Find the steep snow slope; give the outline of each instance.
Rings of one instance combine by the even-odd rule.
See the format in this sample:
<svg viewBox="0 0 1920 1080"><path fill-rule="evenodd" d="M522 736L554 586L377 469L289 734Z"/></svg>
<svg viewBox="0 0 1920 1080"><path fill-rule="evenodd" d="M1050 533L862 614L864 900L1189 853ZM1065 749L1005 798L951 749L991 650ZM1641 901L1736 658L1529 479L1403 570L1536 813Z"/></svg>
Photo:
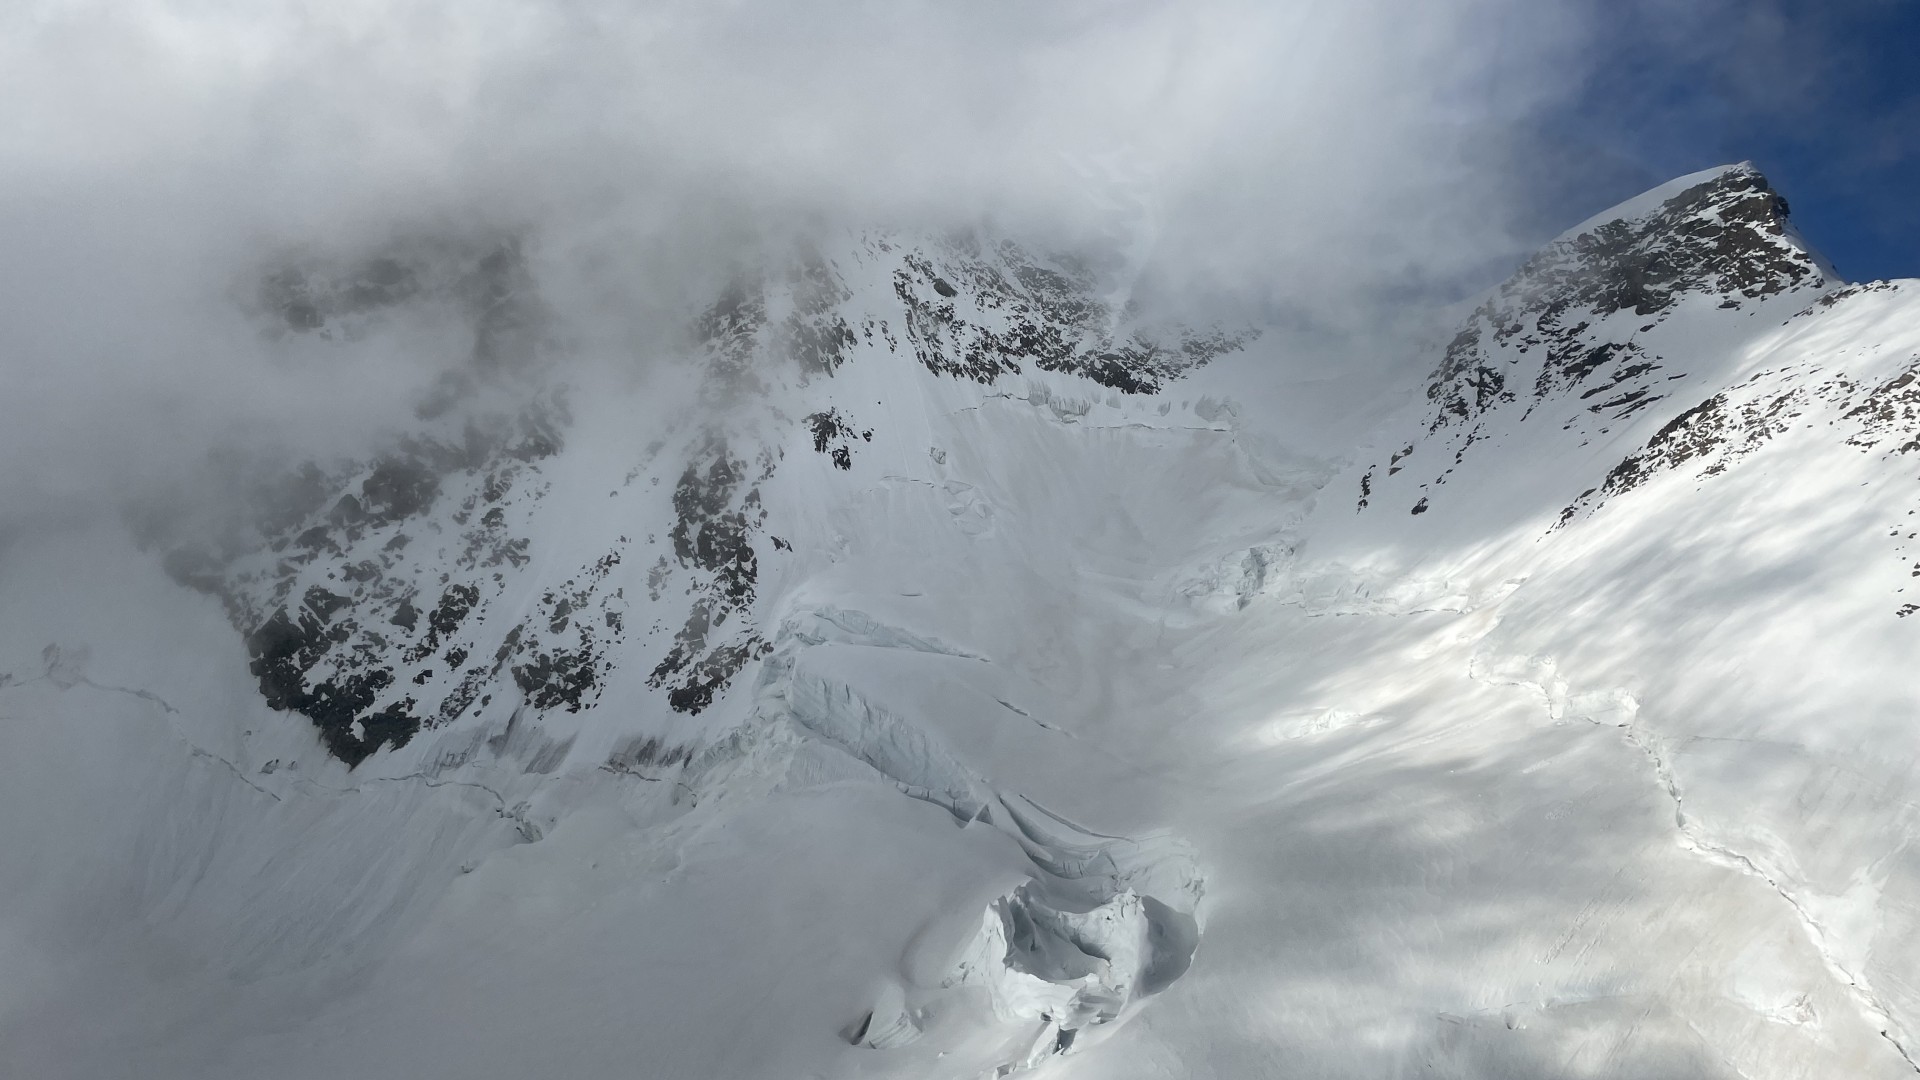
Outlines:
<svg viewBox="0 0 1920 1080"><path fill-rule="evenodd" d="M119 919L152 929L150 947L203 960L223 999L177 1024L191 1068L284 1069L400 1068L382 1055L352 1065L313 1051L274 1067L248 1058L238 1015L266 1009L273 1027L349 982L398 972L382 952L448 921L428 912L475 889L525 898L508 844L568 848L563 832L609 815L657 850L643 873L708 850L734 888L637 899L631 878L615 887L666 946L715 942L671 961L634 953L628 1000L693 1009L635 1034L652 1056L749 996L829 985L799 1021L726 1070L786 1072L797 1041L831 1057L885 1045L976 1073L1080 1047L1183 975L1198 941L1203 878L1188 844L1156 827L1115 835L1073 822L1020 790L1047 775L996 768L995 739L1063 736L1036 670L1097 668L1046 641L1078 621L1077 547L1045 528L1091 507L1098 530L1118 530L1109 572L1124 580L1173 523L1159 520L1169 476L1192 475L1191 500L1231 499L1211 479L1249 470L1210 422L1215 403L1135 400L1242 342L1244 335L1139 327L1092 267L970 237L917 241L871 234L740 281L698 320L697 354L636 393L589 393L555 384L545 311L514 247L386 251L349 267L298 267L269 277L261 305L291 333L353 337L394 307L435 302L470 313L475 356L418 409L420 427L362 461L308 463L289 475L246 475L248 516L215 529L158 515L139 524L149 555L116 550L10 576L16 632L13 690L43 725L122 684L186 773L108 804L114 813L166 822L99 850ZM60 593L96 562L136 575L156 564L206 600L143 593L125 614L109 594L81 621ZM28 1068L86 1074L115 1064L43 1031L20 1041ZM794 927L839 908L845 933L805 933L779 987L756 987L758 961L721 945L788 954ZM770 813L793 857L784 870L726 831ZM208 653L159 665L143 638L192 639ZM710 1022L679 1070L707 1073L719 1030ZM1115 433L1111 453L1059 433L1069 425ZM763 898L812 890L815 902L782 917ZM1038 478L1032 466L1068 455L1105 460ZM375 989L375 1017L353 1027L390 1025L401 1011ZM583 1054L637 1052L626 1040L585 1041ZM102 638L104 609L122 619L117 648ZM1014 603L955 606L980 589ZM236 646L254 694L235 684ZM43 558L73 559L64 537ZM1105 495L1135 485L1133 507ZM49 733L18 730L24 750ZM211 603L232 629L209 628ZM872 935L867 954L841 938ZM473 1067L499 1067L494 1046Z"/></svg>
<svg viewBox="0 0 1920 1080"><path fill-rule="evenodd" d="M1287 584L1312 609L1379 615L1426 607L1457 608L1482 621L1465 674L1533 696L1547 723L1594 723L1617 729L1667 802L1678 847L1776 900L1825 971L1832 1004L1750 994L1749 954L1723 961L1721 994L1792 1025L1861 1019L1886 1042L1880 1060L1913 1067L1912 771L1916 749L1907 592L1914 569L1903 560L1915 499L1905 465L1915 418L1907 391L1920 358L1920 311L1902 282L1839 289L1786 223L1784 205L1749 168L1732 168L1679 181L1614 221L1556 241L1475 315L1428 386L1429 408L1388 433L1388 459L1356 468L1357 512L1323 501ZM1715 1049L1741 1075L1775 1075L1781 1052L1738 1052L1738 1041ZM1864 1061L1805 1064L1805 1076L1865 1072Z"/></svg>
<svg viewBox="0 0 1920 1080"><path fill-rule="evenodd" d="M701 318L695 354L638 386L562 385L537 284L512 246L374 253L365 263L276 274L261 300L289 333L350 336L404 304L448 304L475 325L475 361L421 408L418 429L360 459L237 481L266 491L233 523L99 522L23 539L5 558L0 803L18 827L0 858L3 1064L28 1076L984 1076L1034 1066L1056 1076L1903 1076L1915 1071L1914 693L1907 688L1914 400L1920 321L1911 285L1839 288L1759 174L1741 166L1682 179L1562 236L1475 312L1416 401L1364 448L1250 437L1262 401L1224 399L1249 365L1286 363L1247 333L1138 324L1123 296L1128 267L1042 255L987 237L848 236L741 281Z"/></svg>

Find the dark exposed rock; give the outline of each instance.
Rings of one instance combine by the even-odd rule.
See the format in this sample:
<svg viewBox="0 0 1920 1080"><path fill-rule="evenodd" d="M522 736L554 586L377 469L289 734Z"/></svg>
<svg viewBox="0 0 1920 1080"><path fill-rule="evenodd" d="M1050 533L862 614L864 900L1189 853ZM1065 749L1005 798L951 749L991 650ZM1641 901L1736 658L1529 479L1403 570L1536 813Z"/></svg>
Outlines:
<svg viewBox="0 0 1920 1080"><path fill-rule="evenodd" d="M518 242L511 238L434 238L415 236L396 241L364 258L343 261L294 258L263 274L258 304L283 331L332 338L353 338L384 313L433 300L464 310L475 329L472 364L481 375L524 367L535 358L544 315ZM472 380L450 372L437 393L419 407L422 418L437 417L472 387Z"/></svg>
<svg viewBox="0 0 1920 1080"><path fill-rule="evenodd" d="M525 657L510 670L529 707L537 711L562 708L573 713L594 704L613 662L607 651L624 640L621 590L605 591L600 586L623 560L618 548L601 557L559 588L543 595L539 620L545 623L549 639L541 640L526 622L516 627L500 657ZM592 608L602 615L598 620L584 617Z"/></svg>
<svg viewBox="0 0 1920 1080"><path fill-rule="evenodd" d="M538 709L564 707L576 712L583 706L582 698L596 687L598 674L595 656L590 649L583 648L571 651L563 650L537 652L528 663L512 668L513 677L531 705Z"/></svg>
<svg viewBox="0 0 1920 1080"><path fill-rule="evenodd" d="M297 622L282 608L250 635L247 642L252 667L266 703L273 708L301 713L313 721L330 752L352 766L386 745L403 746L421 726L411 712L414 702L411 697L376 711L371 708L380 692L393 682L392 672L382 667L342 678L310 684L306 674L346 636L340 633L349 624L328 628L324 617L309 609L302 612Z"/></svg>
<svg viewBox="0 0 1920 1080"><path fill-rule="evenodd" d="M1444 485L1476 445L1508 434L1540 413L1582 441L1597 439L1668 399L1687 372L1674 370L1654 332L1688 296L1712 301L1716 308L1736 310L1792 290L1826 288L1826 270L1789 227L1787 205L1756 170L1745 166L1726 169L1633 216L1609 220L1547 245L1476 309L1449 344L1426 389L1425 437L1392 455L1384 475L1390 477L1418 463L1407 460L1418 451L1429 464L1422 492ZM1383 476L1370 468L1361 476L1360 510L1377 501ZM1609 483L1618 491L1637 466L1629 461Z"/></svg>
<svg viewBox="0 0 1920 1080"><path fill-rule="evenodd" d="M496 645L475 641L480 613L505 582L490 568L527 562L529 542L511 530L546 488L525 482L519 452L565 415L550 400L539 399L520 417L470 420L461 442L418 436L359 470L331 473L308 467L293 471L285 483L295 490L260 500L272 510L256 522L254 548L238 545L226 553L183 548L167 558L177 580L221 597L234 624L247 636L253 669L268 704L312 719L329 750L352 765L383 746L402 744L430 718L442 723L460 715L505 673L502 665L461 672L460 666L477 645L491 653ZM494 497L477 521L463 524L467 510L447 514L440 504L465 507L489 493ZM439 682L430 664L444 646L448 670ZM412 544L414 536L442 537L438 542ZM418 688L412 697L396 693L402 684ZM540 454L558 446L553 435Z"/></svg>
<svg viewBox="0 0 1920 1080"><path fill-rule="evenodd" d="M668 692L670 705L678 711L697 714L710 705L717 691L724 687L749 661L770 654L772 646L756 636L716 647L685 671L686 678Z"/></svg>
<svg viewBox="0 0 1920 1080"><path fill-rule="evenodd" d="M843 470L851 469L853 440L857 438L863 441L872 441L872 429L857 431L851 422L835 408L806 416L804 423L812 436L815 451L829 455L834 465Z"/></svg>
<svg viewBox="0 0 1920 1080"><path fill-rule="evenodd" d="M349 606L351 602L345 597L334 594L318 586L312 586L303 595L303 607L319 618L323 623L330 621L333 615L342 608Z"/></svg>
<svg viewBox="0 0 1920 1080"><path fill-rule="evenodd" d="M803 378L818 375L831 376L846 359L849 352L859 341L837 306L852 296L830 265L816 252L806 252L795 264L789 274L793 309L781 325L783 347L800 369Z"/></svg>
<svg viewBox="0 0 1920 1080"><path fill-rule="evenodd" d="M1848 395L1842 402L1842 418L1859 428L1847 437L1848 444L1865 448L1878 447L1892 442L1891 452L1905 454L1920 450L1920 357L1916 357L1906 370L1854 398ZM1857 387L1848 384L1835 387L1849 394L1859 391Z"/></svg>
<svg viewBox="0 0 1920 1080"><path fill-rule="evenodd" d="M1822 406L1832 409L1846 445L1893 454L1920 452L1920 357L1913 357L1900 372L1870 387L1843 375L1821 379L1818 368L1802 365L1762 371L1694 405L1660 428L1646 443L1616 464L1599 487L1582 493L1561 512L1556 528L1618 496L1637 488L1663 473L1698 465L1701 479L1718 475L1769 441L1786 433L1813 408ZM1819 302L1820 309L1830 308L1850 296L1891 287L1881 286L1846 289Z"/></svg>
<svg viewBox="0 0 1920 1080"><path fill-rule="evenodd" d="M1173 330L1169 342L1138 329L1121 341L1112 337L1116 314L1102 297L1097 277L1085 264L1065 254L1041 258L1009 241L990 246L963 235L927 252L903 252L893 276L895 296L904 307L902 323L915 357L933 373L987 382L1021 371L1025 362L1043 370L1077 375L1126 393L1150 393L1222 354L1242 348L1253 332Z"/></svg>
<svg viewBox="0 0 1920 1080"><path fill-rule="evenodd" d="M454 633L480 599L479 589L473 585L457 585L447 587L436 607L428 616L429 631L423 644L425 652L431 652L436 649L441 638Z"/></svg>
<svg viewBox="0 0 1920 1080"><path fill-rule="evenodd" d="M767 319L765 282L757 275L749 275L734 281L696 323L695 331L708 353L707 378L702 394L711 400L723 403L761 385L754 371L754 363Z"/></svg>
<svg viewBox="0 0 1920 1080"><path fill-rule="evenodd" d="M1620 312L1659 319L1684 295L1702 293L1721 297L1725 307L1823 281L1821 269L1789 233L1787 204L1756 170L1738 167L1673 196L1645 218L1612 221L1554 243L1533 257L1476 312L1449 346L1426 391L1437 408L1428 430L1469 421L1502 403L1517 400L1506 373L1522 353L1539 352L1544 358L1530 391L1534 402L1583 385L1598 373L1608 372L1605 390L1633 387L1639 393L1621 402L1629 412L1655 401L1645 379L1663 365L1632 341L1594 340L1596 323ZM1514 355L1500 356L1495 347L1512 344ZM1594 411L1615 407L1604 401Z"/></svg>
<svg viewBox="0 0 1920 1080"><path fill-rule="evenodd" d="M380 461L362 485L361 494L369 515L386 522L397 521L428 510L439 491L440 479L430 466L416 459L392 457Z"/></svg>
<svg viewBox="0 0 1920 1080"><path fill-rule="evenodd" d="M760 652L763 642L747 627L734 627L735 641L711 642L732 615L752 605L758 566L750 536L766 518L756 488L740 494L746 475L745 463L732 456L723 440L715 439L690 463L676 487L673 503L677 517L669 535L679 564L699 572L703 580L696 587L697 597L671 649L649 676L649 686L669 689L669 703L677 710L696 714L712 703L715 693Z"/></svg>
<svg viewBox="0 0 1920 1080"><path fill-rule="evenodd" d="M283 480L257 526L258 540L198 560L183 552L169 561L179 578L220 596L243 634L266 702L310 718L330 751L351 765L430 726L453 722L503 695L520 697L528 714L593 707L619 659L628 618L624 593L606 580L627 540L525 611L507 597L532 557L529 523L549 487L540 464L560 449L567 413L559 396L510 379L540 353L543 317L522 252L509 241L428 250L397 247L353 266L305 264L287 268L263 287L262 302L287 332L350 336L400 305L428 301L468 313L476 336L471 362L443 374L417 409L419 431L358 463L303 468ZM1074 375L1126 393L1149 392L1242 342L1233 334L1133 330L1133 313L1112 310L1099 277L1080 261L962 236L911 247L873 241L864 252L896 270L893 311L851 318L845 305L852 297L834 261L807 249L785 267L740 277L696 322L708 361L703 395L726 404L775 380L792 385L832 377L864 342L907 349L933 373L983 381L1034 368ZM694 447L671 494L673 522L660 538L667 552L646 576L650 601L685 604L685 617L646 680L678 711L702 712L768 647L750 619L760 573L755 540L767 517L759 490L784 452L778 440L744 457L716 437ZM844 470L873 432L831 407L804 417L814 448ZM508 415L485 412L502 396L532 403Z"/></svg>
<svg viewBox="0 0 1920 1080"><path fill-rule="evenodd" d="M409 631L414 630L417 625L419 613L409 600L402 600L399 606L389 620L391 624L399 626Z"/></svg>

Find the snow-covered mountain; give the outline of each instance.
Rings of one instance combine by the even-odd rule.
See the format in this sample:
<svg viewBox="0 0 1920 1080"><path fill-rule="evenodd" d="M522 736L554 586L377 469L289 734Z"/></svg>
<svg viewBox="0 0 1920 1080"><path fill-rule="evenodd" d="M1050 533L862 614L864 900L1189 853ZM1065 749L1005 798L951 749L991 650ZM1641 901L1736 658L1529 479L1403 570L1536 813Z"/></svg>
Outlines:
<svg viewBox="0 0 1920 1080"><path fill-rule="evenodd" d="M844 233L743 273L692 322L689 347L630 381L585 380L513 241L398 245L346 263L277 268L253 301L273 333L347 342L420 305L461 313L475 345L391 440L350 459L231 471L242 512L216 520L150 511L20 540L0 564L2 795L17 837L0 848L0 956L21 975L0 993L0 1060L17 1076L993 1076L1030 1068L1061 1076L1904 1076L1920 1053L1920 859L1911 853L1920 737L1911 669L1920 330L1910 283L1846 286L1790 225L1786 202L1749 166L1677 179L1557 238L1474 310L1407 408L1371 433L1303 380L1289 409L1322 412L1313 441L1254 432L1277 403L1244 393L1250 369L1298 363L1250 328L1152 323L1129 301L1126 257L1049 254L995 234Z"/></svg>

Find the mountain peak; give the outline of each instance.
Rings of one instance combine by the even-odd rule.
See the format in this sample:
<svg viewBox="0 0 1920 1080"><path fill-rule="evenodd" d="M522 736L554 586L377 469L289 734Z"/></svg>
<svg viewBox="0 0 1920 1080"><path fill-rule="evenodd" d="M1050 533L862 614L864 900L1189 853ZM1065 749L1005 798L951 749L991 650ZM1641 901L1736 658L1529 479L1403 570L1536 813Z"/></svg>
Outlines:
<svg viewBox="0 0 1920 1080"><path fill-rule="evenodd" d="M1750 160L1701 170L1674 178L1597 213L1560 234L1555 241L1564 241L1592 231L1610 222L1641 220L1657 212L1669 201L1682 194L1698 188L1755 179L1772 191L1770 183Z"/></svg>
<svg viewBox="0 0 1920 1080"><path fill-rule="evenodd" d="M1786 291L1824 287L1830 279L1824 263L1808 249L1788 223L1788 202L1751 165L1737 165L1685 177L1620 205L1597 221L1555 240L1530 259L1476 311L1450 345L1426 392L1438 408L1430 428L1470 421L1496 404L1518 400L1505 368L1515 366L1523 353L1538 352L1543 360L1531 395L1536 403L1555 390L1580 387L1607 362L1638 351L1631 338L1654 328L1682 299L1699 296L1728 311ZM1575 347L1597 323L1618 316L1636 327L1620 340ZM1512 342L1515 352L1503 365L1490 362L1496 352Z"/></svg>
<svg viewBox="0 0 1920 1080"><path fill-rule="evenodd" d="M1826 292L1838 280L1790 224L1788 203L1752 164L1742 163L1684 176L1631 199L1558 237L1530 258L1471 314L1448 346L1424 391L1428 404L1417 434L1410 432L1386 466L1363 477L1359 502L1362 509L1396 486L1418 485L1404 496L1413 514L1424 514L1474 445L1523 437L1549 453L1617 437L1626 427L1666 413L1684 380L1704 374L1695 355L1700 342L1745 334L1761 304L1783 295ZM1438 453L1423 467L1421 448L1429 445ZM1415 474L1390 483L1387 478L1410 470Z"/></svg>

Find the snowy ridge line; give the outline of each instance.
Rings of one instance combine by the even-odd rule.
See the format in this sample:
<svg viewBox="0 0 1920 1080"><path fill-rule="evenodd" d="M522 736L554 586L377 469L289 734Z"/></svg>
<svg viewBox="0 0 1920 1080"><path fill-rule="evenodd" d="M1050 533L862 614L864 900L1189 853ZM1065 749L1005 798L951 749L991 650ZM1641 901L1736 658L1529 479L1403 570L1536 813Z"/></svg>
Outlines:
<svg viewBox="0 0 1920 1080"><path fill-rule="evenodd" d="M239 782L276 802L284 801L282 796L255 782L234 762L197 744L169 720L168 725L169 734L185 746L191 756L212 761L227 769ZM97 690L124 693L161 705L168 714L177 714L176 710L150 692L103 686L84 680L81 684Z"/></svg>
<svg viewBox="0 0 1920 1080"><path fill-rule="evenodd" d="M448 787L467 787L484 792L498 802L503 812L507 804L507 799L500 791L486 784L471 780L445 779L422 771L399 776L389 777L368 777L352 787L335 788L304 777L293 780L294 785L308 788L327 797L337 797L356 794L369 785L383 783L406 783L417 782L429 788Z"/></svg>
<svg viewBox="0 0 1920 1080"><path fill-rule="evenodd" d="M46 666L42 674L31 679L17 680L12 675L0 675L0 689L25 686L45 681L63 693L80 686L100 692L124 694L159 707L165 717L178 715L179 710L153 691L98 683L85 674L84 668L89 657L86 648L67 650L50 643L41 654ZM281 796L255 782L232 761L201 746L181 731L173 721L166 720L167 733L183 745L191 757L212 761L222 766L244 785L276 802L283 801Z"/></svg>
<svg viewBox="0 0 1920 1080"><path fill-rule="evenodd" d="M158 705L168 714L176 714L180 711L155 693L142 689L130 688L98 683L83 677L78 683L94 689L106 692L124 693Z"/></svg>
<svg viewBox="0 0 1920 1080"><path fill-rule="evenodd" d="M351 787L333 787L304 776L291 780L291 784L324 798L337 798L358 794L365 786L384 783L418 783L429 788L462 787L483 791L497 802L499 816L512 819L523 837L530 841L539 839L539 827L508 810L509 800L496 788L474 780L448 779L424 772L417 772L406 775L389 777L368 777ZM183 745L191 756L215 762L231 773L239 782L276 802L285 802L283 796L255 782L235 763L223 756L200 746L170 723L168 732ZM99 684L84 677L72 684L103 692L127 694L159 705L169 714L179 712L151 692ZM16 686L24 686L41 680L37 678L9 684ZM524 810L528 803L523 800L517 808ZM641 777L641 779L662 780L666 778Z"/></svg>
<svg viewBox="0 0 1920 1080"><path fill-rule="evenodd" d="M1673 804L1675 825L1682 848L1714 864L1760 880L1790 907L1817 955L1879 1034L1914 1072L1920 1075L1920 1063L1909 1050L1904 1031L1866 979L1847 970L1827 941L1827 931L1793 892L1754 858L1708 837L1700 823L1686 814L1682 787L1657 740L1644 731L1638 720L1640 702L1626 689L1570 693L1567 681L1557 676L1553 659L1533 656L1492 658L1478 650L1469 663L1468 678L1490 685L1519 687L1539 695L1551 720L1583 719L1596 726L1619 728L1626 742L1647 759L1659 788ZM1539 672L1546 681L1489 670L1494 666L1516 666Z"/></svg>
<svg viewBox="0 0 1920 1080"><path fill-rule="evenodd" d="M576 779L568 776L541 776L522 792L526 797L514 802L500 788L474 779L445 777L444 773L457 770L472 771L465 760L435 772L419 771L397 776L367 776L349 787L335 787L306 776L295 777L286 783L312 796L331 799L356 795L370 785L417 783L428 788L456 787L482 791L496 803L495 815L513 822L516 830L527 843L541 839L545 831L529 817L533 798L552 782ZM79 686L105 693L125 694L157 706L168 716L178 715L180 710L152 691L97 683L83 672L89 657L85 648L64 649L51 644L43 654L48 667L41 675L22 680L9 675L0 676L0 690L48 682L63 693ZM255 781L235 762L198 744L169 719L167 731L193 757L219 764L243 785L279 804L287 797ZM679 778L650 776L604 764L601 771L650 782L670 782L697 799L696 791Z"/></svg>
<svg viewBox="0 0 1920 1080"><path fill-rule="evenodd" d="M913 1001L884 1001L842 1033L850 1042L879 1050L917 1040L923 1008L942 992L970 986L985 989L996 1020L1026 1028L1023 1053L997 1067L993 1076L1029 1068L1074 1050L1089 1029L1114 1026L1187 971L1199 942L1197 912L1205 883L1187 844L1163 832L1133 839L1091 831L1017 793L1000 791L910 720L876 706L851 685L802 670L803 653L816 644L835 643L906 649L986 662L985 658L874 620L866 614L827 607L784 620L761 676L757 714L764 721L787 720L804 734L838 747L893 783L905 795L946 809L962 828L984 825L1010 837L1033 867L1032 879L990 904L974 937L936 988L922 988Z"/></svg>
<svg viewBox="0 0 1920 1080"><path fill-rule="evenodd" d="M529 817L531 810L531 798L521 800L510 807L508 799L498 790L486 784L470 780L443 779L423 772L393 777L370 777L351 788L333 788L303 777L294 781L295 785L309 788L327 798L337 798L359 793L366 786L379 783L418 783L428 788L459 787L482 791L497 802L496 816L513 822L516 831L524 841L531 843L543 838L545 831ZM543 778L531 794L555 778Z"/></svg>
<svg viewBox="0 0 1920 1080"><path fill-rule="evenodd" d="M1065 728L1045 721L1035 716L1031 712L1004 699L995 697L996 702L1010 711L1031 721L1036 726L1043 730L1059 734L1065 737L1075 739L1080 738L1077 734Z"/></svg>
<svg viewBox="0 0 1920 1080"><path fill-rule="evenodd" d="M281 796L263 787L249 779L234 763L219 755L213 753L193 744L177 732L174 733L186 744L192 756L208 759L217 762L231 772L235 778L248 787L268 797L276 802L284 801Z"/></svg>

